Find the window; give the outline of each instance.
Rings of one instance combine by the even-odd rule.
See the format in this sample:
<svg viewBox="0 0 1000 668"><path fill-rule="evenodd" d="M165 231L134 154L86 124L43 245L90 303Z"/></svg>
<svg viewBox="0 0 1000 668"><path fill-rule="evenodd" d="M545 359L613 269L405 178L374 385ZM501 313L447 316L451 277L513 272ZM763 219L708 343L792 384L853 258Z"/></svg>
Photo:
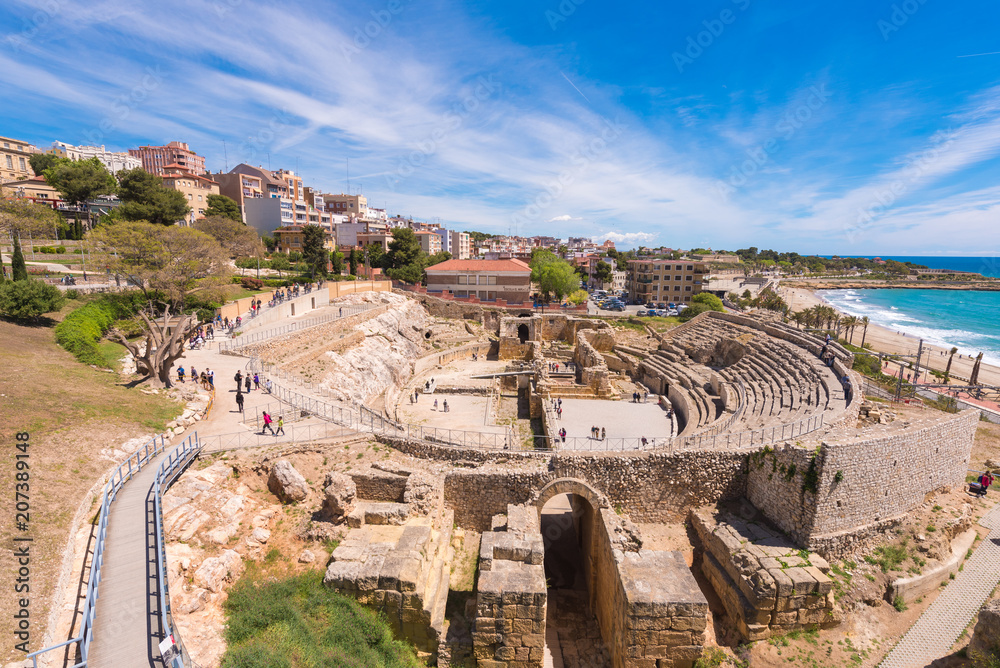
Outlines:
<svg viewBox="0 0 1000 668"><path fill-rule="evenodd" d="M689 296L685 296L684 299L685 302L689 302L691 301L691 297Z"/></svg>
<svg viewBox="0 0 1000 668"><path fill-rule="evenodd" d="M457 277L459 281L457 281L459 285L464 285L468 284L468 277L465 275L460 275Z"/></svg>
<svg viewBox="0 0 1000 668"><path fill-rule="evenodd" d="M686 267L688 271L692 271L694 269L693 265L687 265L687 267Z"/></svg>
<svg viewBox="0 0 1000 668"><path fill-rule="evenodd" d="M498 294L494 291L489 291L488 294L488 300L496 300Z"/></svg>
<svg viewBox="0 0 1000 668"><path fill-rule="evenodd" d="M689 275L685 277L686 282L687 281L693 281L693 276Z"/></svg>
<svg viewBox="0 0 1000 668"><path fill-rule="evenodd" d="M690 292L692 291L692 287L690 286L685 286L685 290L686 292Z"/></svg>
<svg viewBox="0 0 1000 668"><path fill-rule="evenodd" d="M676 292L680 292L682 288L678 285L679 286L674 286L675 293Z"/></svg>
<svg viewBox="0 0 1000 668"><path fill-rule="evenodd" d="M6 159L7 168L12 170L13 168L13 163L12 158L9 154L8 156L7 154Z"/></svg>
<svg viewBox="0 0 1000 668"><path fill-rule="evenodd" d="M466 290L460 290L455 293L457 297L468 297L468 291Z"/></svg>
<svg viewBox="0 0 1000 668"><path fill-rule="evenodd" d="M497 283L497 276L489 276L488 279L488 284L491 285L496 285Z"/></svg>
<svg viewBox="0 0 1000 668"><path fill-rule="evenodd" d="M684 279L683 278L681 275L676 275L675 278L675 280L679 281Z"/></svg>
<svg viewBox="0 0 1000 668"><path fill-rule="evenodd" d="M19 166L21 171L26 171L26 165L25 158L21 157L19 159Z"/></svg>

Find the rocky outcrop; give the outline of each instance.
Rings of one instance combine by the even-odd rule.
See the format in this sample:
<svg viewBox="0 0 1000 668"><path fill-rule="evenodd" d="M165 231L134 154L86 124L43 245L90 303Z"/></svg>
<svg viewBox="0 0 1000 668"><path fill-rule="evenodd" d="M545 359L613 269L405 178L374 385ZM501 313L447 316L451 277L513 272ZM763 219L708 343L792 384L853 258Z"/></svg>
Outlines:
<svg viewBox="0 0 1000 668"><path fill-rule="evenodd" d="M222 591L225 585L234 580L243 572L244 568L242 557L236 552L232 550L225 550L220 556L207 558L195 572L193 578L194 584L198 587L216 593Z"/></svg>
<svg viewBox="0 0 1000 668"><path fill-rule="evenodd" d="M357 496L357 489L354 480L349 476L345 474L331 471L326 475L324 483L324 491L323 512L329 517L336 520L348 515L354 508L354 503Z"/></svg>
<svg viewBox="0 0 1000 668"><path fill-rule="evenodd" d="M283 459L276 462L272 468L268 480L268 489L284 503L293 503L302 501L308 496L309 488L305 479L292 465L288 460Z"/></svg>
<svg viewBox="0 0 1000 668"><path fill-rule="evenodd" d="M973 636L968 648L968 657L974 661L982 661L984 665L988 665L983 659L1000 657L1000 599L995 599L986 603L980 611L977 623L974 629Z"/></svg>
<svg viewBox="0 0 1000 668"><path fill-rule="evenodd" d="M432 476L418 471L408 477L403 497L403 502L409 505L412 514L421 515L428 515L442 503L442 497L443 485Z"/></svg>

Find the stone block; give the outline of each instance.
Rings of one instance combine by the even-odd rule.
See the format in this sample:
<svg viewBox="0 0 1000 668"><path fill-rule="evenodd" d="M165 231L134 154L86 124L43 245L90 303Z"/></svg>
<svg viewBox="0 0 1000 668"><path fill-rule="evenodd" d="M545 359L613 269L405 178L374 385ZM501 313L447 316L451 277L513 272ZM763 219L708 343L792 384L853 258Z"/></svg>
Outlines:
<svg viewBox="0 0 1000 668"><path fill-rule="evenodd" d="M704 617L676 617L672 619L671 629L682 631L692 631L701 632L706 630L707 626L707 619Z"/></svg>
<svg viewBox="0 0 1000 668"><path fill-rule="evenodd" d="M798 614L799 610L791 610L786 612L777 612L773 614L772 623L775 625L792 625L798 623Z"/></svg>
<svg viewBox="0 0 1000 668"><path fill-rule="evenodd" d="M806 569L799 567L785 569L785 574L793 581L793 592L796 594L807 594L814 591L817 583L815 579Z"/></svg>
<svg viewBox="0 0 1000 668"><path fill-rule="evenodd" d="M495 653L495 658L500 661L509 661L514 660L516 655L515 648L511 647L498 647Z"/></svg>
<svg viewBox="0 0 1000 668"><path fill-rule="evenodd" d="M531 634L526 634L522 636L522 642L523 646L533 648L540 648L544 647L545 641L544 635L540 633L533 633Z"/></svg>
<svg viewBox="0 0 1000 668"><path fill-rule="evenodd" d="M682 631L670 630L668 631L659 631L655 632L655 644L669 647L686 645L690 644L691 637L691 633L687 631Z"/></svg>
<svg viewBox="0 0 1000 668"><path fill-rule="evenodd" d="M803 569L812 576L816 580L815 591L821 595L825 595L832 590L832 580L823 572L818 567L812 566L808 566Z"/></svg>
<svg viewBox="0 0 1000 668"><path fill-rule="evenodd" d="M803 625L807 625L820 624L825 618L828 611L824 608L820 608L816 609L800 609L798 612L798 624Z"/></svg>
<svg viewBox="0 0 1000 668"><path fill-rule="evenodd" d="M777 568L768 571L775 583L777 598L785 598L794 594L794 583L790 577L781 569Z"/></svg>
<svg viewBox="0 0 1000 668"><path fill-rule="evenodd" d="M528 634L532 633L532 621L527 619L513 619L513 630L515 633Z"/></svg>

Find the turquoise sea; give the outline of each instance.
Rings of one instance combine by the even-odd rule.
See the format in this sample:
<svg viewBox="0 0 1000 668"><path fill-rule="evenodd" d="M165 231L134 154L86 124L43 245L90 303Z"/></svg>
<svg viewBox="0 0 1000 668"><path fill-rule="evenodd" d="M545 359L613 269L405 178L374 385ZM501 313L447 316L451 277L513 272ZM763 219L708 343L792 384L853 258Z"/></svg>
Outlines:
<svg viewBox="0 0 1000 668"><path fill-rule="evenodd" d="M956 346L962 354L973 355L983 352L985 362L1000 366L1000 292L979 291L911 289L845 289L817 291L817 295L842 312L860 317L868 316L871 321L890 329L924 339L931 344L945 347Z"/></svg>
<svg viewBox="0 0 1000 668"><path fill-rule="evenodd" d="M876 257L880 257L885 260L891 259L901 262L911 262L915 264L926 266L933 269L946 269L979 273L985 276L994 277L1000 277L1000 256L967 257L957 256L916 256L882 255L851 256L845 255L839 257L863 257L871 259Z"/></svg>

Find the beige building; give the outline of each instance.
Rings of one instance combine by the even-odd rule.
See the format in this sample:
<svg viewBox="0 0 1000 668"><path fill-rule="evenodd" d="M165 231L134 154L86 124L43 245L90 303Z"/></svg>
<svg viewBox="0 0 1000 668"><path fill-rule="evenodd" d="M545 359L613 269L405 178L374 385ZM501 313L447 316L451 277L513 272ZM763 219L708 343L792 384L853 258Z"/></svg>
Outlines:
<svg viewBox="0 0 1000 668"><path fill-rule="evenodd" d="M366 196L360 195L331 194L324 194L323 197L327 213L346 215L350 218L367 218L368 214L368 208Z"/></svg>
<svg viewBox="0 0 1000 668"><path fill-rule="evenodd" d="M515 303L526 302L530 300L530 281L531 269L527 264L519 260L462 260L452 259L426 268L427 290L431 292L441 292L446 290L458 297L477 297L485 302L500 299Z"/></svg>
<svg viewBox="0 0 1000 668"><path fill-rule="evenodd" d="M702 291L708 275L708 268L706 264L692 261L654 260L640 260L628 261L626 287L630 301L634 303L661 302L689 303L694 295Z"/></svg>
<svg viewBox="0 0 1000 668"><path fill-rule="evenodd" d="M471 246L470 235L466 232L451 231L450 234L450 250L453 259L465 260L470 258L471 254Z"/></svg>
<svg viewBox="0 0 1000 668"><path fill-rule="evenodd" d="M65 204L61 194L55 188L48 184L43 176L29 178L0 183L0 188L3 196L11 196L28 200L57 209L60 205Z"/></svg>
<svg viewBox="0 0 1000 668"><path fill-rule="evenodd" d="M219 183L209 178L186 171L181 165L174 164L163 166L163 184L165 188L177 190L184 195L191 210L189 223L205 216L204 210L209 206L207 199L209 195L220 195Z"/></svg>
<svg viewBox="0 0 1000 668"><path fill-rule="evenodd" d="M283 227L274 230L272 234L276 243L276 251L286 253L294 251L302 252L304 247L304 235L303 230L304 226L298 225ZM333 235L328 231L324 229L325 235L324 246L327 250L331 251L336 248Z"/></svg>
<svg viewBox="0 0 1000 668"><path fill-rule="evenodd" d="M433 255L442 252L442 240L440 235L433 231L427 230L414 231L414 233L420 245L421 249L429 255Z"/></svg>
<svg viewBox="0 0 1000 668"><path fill-rule="evenodd" d="M34 173L29 162L30 155L37 152L36 147L26 142L6 137L0 137L0 181L12 181L34 177Z"/></svg>

